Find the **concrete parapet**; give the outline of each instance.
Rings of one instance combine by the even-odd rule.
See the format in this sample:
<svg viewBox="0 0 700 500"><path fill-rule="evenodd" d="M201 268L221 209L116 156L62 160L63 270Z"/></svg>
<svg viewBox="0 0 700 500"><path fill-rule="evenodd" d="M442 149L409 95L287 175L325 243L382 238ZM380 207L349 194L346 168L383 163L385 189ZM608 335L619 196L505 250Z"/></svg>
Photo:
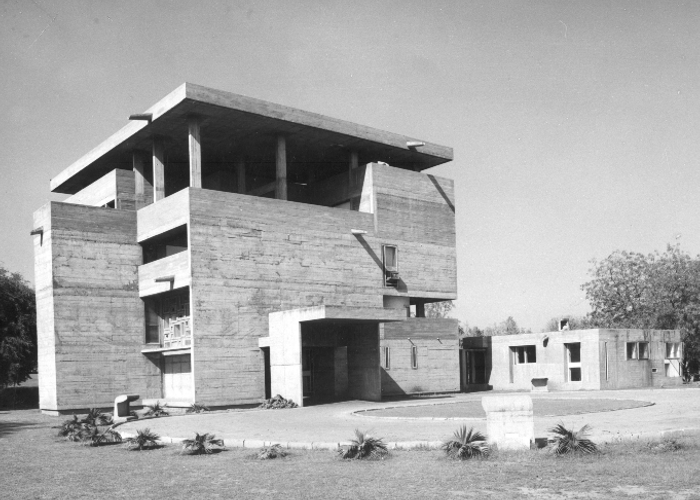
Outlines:
<svg viewBox="0 0 700 500"><path fill-rule="evenodd" d="M500 449L530 449L534 439L534 420L532 399L525 395L517 395L513 396L488 396L482 398L482 406L487 416L487 435L489 442L495 445Z"/></svg>

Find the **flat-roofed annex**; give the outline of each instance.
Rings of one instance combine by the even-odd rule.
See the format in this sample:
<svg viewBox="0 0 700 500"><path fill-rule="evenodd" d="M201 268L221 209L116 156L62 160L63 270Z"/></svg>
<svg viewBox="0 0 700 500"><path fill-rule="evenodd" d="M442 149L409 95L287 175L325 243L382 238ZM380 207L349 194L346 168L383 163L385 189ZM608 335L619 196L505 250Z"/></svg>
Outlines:
<svg viewBox="0 0 700 500"><path fill-rule="evenodd" d="M227 163L242 156L261 165L274 161L275 150L273 145L277 135L287 136L287 155L290 163L289 176L303 182L305 166L311 165L330 170L336 165L347 164L349 151L356 152L359 164L382 161L397 167L419 171L453 160L453 152L451 148L345 121L232 93L185 83L146 111L153 116L151 121L131 121L124 127L51 180L51 191L69 194L75 193L115 168L132 169L132 152L140 150L150 153L153 137L166 140L169 160L174 163L187 163L187 118L195 114L201 121L202 157L204 165ZM421 147L410 146L412 142L424 143Z"/></svg>

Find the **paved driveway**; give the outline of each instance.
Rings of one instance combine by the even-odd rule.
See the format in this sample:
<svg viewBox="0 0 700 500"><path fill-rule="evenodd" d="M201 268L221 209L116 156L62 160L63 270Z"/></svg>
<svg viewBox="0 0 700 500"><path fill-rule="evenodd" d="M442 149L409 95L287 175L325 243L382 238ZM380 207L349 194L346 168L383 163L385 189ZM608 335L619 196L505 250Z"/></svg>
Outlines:
<svg viewBox="0 0 700 500"><path fill-rule="evenodd" d="M135 430L147 427L161 435L173 438L185 438L193 436L195 432L210 432L232 444L245 440L304 443L337 443L351 438L356 427L389 442L427 441L434 442L443 440L463 423L484 432L486 428L486 418L463 420L437 420L385 418L372 416L373 412L355 413L361 410L390 407L472 401L479 406L482 396L505 393L487 392L456 395L452 397L378 403L374 402L353 401L289 410L237 410L178 416L129 422L117 428L122 432L132 434ZM577 428L585 424L593 426L592 437L599 442L622 440L655 438L668 431L680 430L700 432L700 388L696 386L674 389L658 389L547 393L534 396L546 398L605 399L620 399L646 401L655 404L640 408L557 417L535 417L535 435L545 437L548 429L558 422Z"/></svg>

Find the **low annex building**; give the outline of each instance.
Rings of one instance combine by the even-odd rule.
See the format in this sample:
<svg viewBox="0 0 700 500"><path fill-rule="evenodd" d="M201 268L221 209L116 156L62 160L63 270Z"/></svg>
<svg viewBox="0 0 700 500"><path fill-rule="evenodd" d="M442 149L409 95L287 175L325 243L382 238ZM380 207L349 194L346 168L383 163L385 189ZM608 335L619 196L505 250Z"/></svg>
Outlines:
<svg viewBox="0 0 700 500"><path fill-rule="evenodd" d="M461 364L463 390L472 391L492 389L497 390L594 390L673 386L682 384L680 363L682 355L682 345L679 330L610 329L579 330L482 337L466 337L462 339Z"/></svg>
<svg viewBox="0 0 700 500"><path fill-rule="evenodd" d="M130 393L180 406L196 402L211 406L251 405L278 393L302 405L351 398L376 400L392 394L459 391L459 361L457 320L424 318L424 304L457 298L454 182L421 171L452 160L452 148L198 85L184 84L144 113L130 116L130 123L51 180L51 192L72 195L63 202L50 202L35 212L33 229L38 319L40 408L46 412L68 412L89 407L108 407L119 394Z"/></svg>

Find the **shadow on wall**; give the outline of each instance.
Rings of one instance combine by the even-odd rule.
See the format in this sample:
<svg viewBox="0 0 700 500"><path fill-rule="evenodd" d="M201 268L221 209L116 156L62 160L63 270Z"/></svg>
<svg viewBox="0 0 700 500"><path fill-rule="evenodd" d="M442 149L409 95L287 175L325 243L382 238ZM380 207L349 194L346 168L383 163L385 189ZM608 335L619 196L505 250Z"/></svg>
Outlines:
<svg viewBox="0 0 700 500"><path fill-rule="evenodd" d="M384 368L381 368L381 376L382 398L387 397L403 396L407 395L406 391L398 384Z"/></svg>

